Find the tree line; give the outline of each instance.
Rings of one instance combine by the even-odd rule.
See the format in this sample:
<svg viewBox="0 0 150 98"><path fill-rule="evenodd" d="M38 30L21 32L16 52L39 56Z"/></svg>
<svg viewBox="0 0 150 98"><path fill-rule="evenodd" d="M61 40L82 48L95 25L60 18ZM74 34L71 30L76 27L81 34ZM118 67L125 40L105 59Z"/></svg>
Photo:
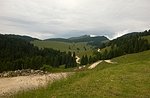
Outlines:
<svg viewBox="0 0 150 98"><path fill-rule="evenodd" d="M5 71L13 70L24 69L40 69L44 64L54 67L58 67L61 65L65 65L65 68L74 67L77 65L76 62L75 53L67 52L69 53L63 52L59 52L61 51L46 48L42 49L40 49L29 42L20 38L14 37L9 36L11 35L4 35L0 34L0 72Z"/></svg>

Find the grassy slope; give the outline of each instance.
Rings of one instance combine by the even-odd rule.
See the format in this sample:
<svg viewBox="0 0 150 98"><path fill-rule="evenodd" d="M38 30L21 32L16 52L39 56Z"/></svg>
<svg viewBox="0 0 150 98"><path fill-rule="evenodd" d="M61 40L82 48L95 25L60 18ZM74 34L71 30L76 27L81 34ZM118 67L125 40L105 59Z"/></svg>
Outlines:
<svg viewBox="0 0 150 98"><path fill-rule="evenodd" d="M150 44L150 36L145 36L143 37L149 41Z"/></svg>
<svg viewBox="0 0 150 98"><path fill-rule="evenodd" d="M38 46L40 48L52 48L57 50L64 51L69 52L67 51L75 52L80 56L84 55L82 54L86 55L84 54L92 55L92 46L88 45L86 45L88 44L84 42L76 43L69 43L65 42L51 41L36 41L38 40L31 42L32 43L36 46ZM84 48L84 46L86 48L86 52ZM78 51L77 48L81 49ZM69 48L70 46L70 50Z"/></svg>
<svg viewBox="0 0 150 98"><path fill-rule="evenodd" d="M40 89L22 93L18 94L13 97L20 98L70 98L103 98L101 97L110 98L150 98L150 51L146 51L139 53L135 54L131 54L112 59L117 62L119 63L117 64L110 64L102 63L98 66L95 69L77 73L71 77L54 83L45 88L40 88Z"/></svg>

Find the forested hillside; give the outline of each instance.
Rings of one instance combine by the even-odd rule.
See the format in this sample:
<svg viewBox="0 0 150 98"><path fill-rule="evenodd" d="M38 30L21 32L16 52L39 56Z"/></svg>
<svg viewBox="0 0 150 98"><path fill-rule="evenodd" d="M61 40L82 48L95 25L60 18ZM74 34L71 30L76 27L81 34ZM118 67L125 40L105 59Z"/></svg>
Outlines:
<svg viewBox="0 0 150 98"><path fill-rule="evenodd" d="M71 52L65 53L67 52L62 52L55 50L46 48L42 49L40 49L29 42L23 39L17 37L13 37L15 36L14 34L12 38L12 36L8 35L0 35L0 72L5 71L13 70L24 69L29 69L27 68L35 69L39 69L44 66L42 65L48 65L50 68L50 66L54 67L58 67L61 65L65 65L65 68L73 67L76 66L75 55L75 53L73 53L73 56Z"/></svg>
<svg viewBox="0 0 150 98"><path fill-rule="evenodd" d="M101 55L104 55L103 58L106 59L115 57L127 54L134 53L143 52L141 51L149 50L150 48L150 44L147 39L143 38L143 36L147 36L150 35L150 30L147 31L147 30L143 32L136 32L127 34L120 37L109 42L105 44L107 46L105 47L110 47L110 49L109 50L105 49L104 53Z"/></svg>
<svg viewBox="0 0 150 98"><path fill-rule="evenodd" d="M23 35L25 36L19 35L9 34L5 34L10 38L16 38L24 40L30 42L30 41L39 40L39 39L28 36Z"/></svg>

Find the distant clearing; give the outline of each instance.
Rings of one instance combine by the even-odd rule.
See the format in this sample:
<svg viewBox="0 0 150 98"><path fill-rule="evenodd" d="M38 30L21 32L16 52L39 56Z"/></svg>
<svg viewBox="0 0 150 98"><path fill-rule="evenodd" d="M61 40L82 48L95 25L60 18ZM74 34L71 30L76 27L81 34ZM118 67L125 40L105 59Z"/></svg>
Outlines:
<svg viewBox="0 0 150 98"><path fill-rule="evenodd" d="M71 51L72 52L76 52L77 55L81 57L83 55L87 54L88 55L92 55L92 48L94 48L90 45L86 45L88 44L85 42L72 43L66 42L52 41L40 41L37 40L30 42L34 44L34 45L39 47L40 48L51 48L62 51L62 52L66 51L65 52Z"/></svg>
<svg viewBox="0 0 150 98"><path fill-rule="evenodd" d="M150 44L150 36L144 36L143 38L147 39L149 42Z"/></svg>

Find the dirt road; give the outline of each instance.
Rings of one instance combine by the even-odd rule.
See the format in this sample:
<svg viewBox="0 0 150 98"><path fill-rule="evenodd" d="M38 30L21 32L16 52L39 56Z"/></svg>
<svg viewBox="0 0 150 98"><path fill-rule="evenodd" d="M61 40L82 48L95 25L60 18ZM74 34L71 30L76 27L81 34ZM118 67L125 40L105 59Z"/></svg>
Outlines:
<svg viewBox="0 0 150 98"><path fill-rule="evenodd" d="M116 64L118 62L114 62L110 60L102 60L98 61L89 66L88 69L92 69L96 67L96 66L104 61L105 62L111 64Z"/></svg>
<svg viewBox="0 0 150 98"><path fill-rule="evenodd" d="M103 60L107 63L112 64L116 64L118 62L114 62L110 60Z"/></svg>
<svg viewBox="0 0 150 98"><path fill-rule="evenodd" d="M96 66L102 62L102 60L101 60L99 61L98 61L89 66L88 69L92 69L96 67Z"/></svg>
<svg viewBox="0 0 150 98"><path fill-rule="evenodd" d="M79 64L80 64L80 59L77 55L76 57L76 63Z"/></svg>
<svg viewBox="0 0 150 98"><path fill-rule="evenodd" d="M56 80L58 80L62 78L66 78L69 74L70 75L74 73L55 73L51 74L39 75L21 76L15 77L4 78L0 78L0 98L1 96L10 95L16 93L19 91L24 90L34 89L40 87L45 86L49 83L51 83ZM104 61L102 60L98 61L89 66L88 69L92 69L96 67L96 66L102 62ZM113 64L117 62L113 62L110 60L104 60L106 63L110 63ZM77 58L78 60L77 61L80 59L78 58Z"/></svg>
<svg viewBox="0 0 150 98"><path fill-rule="evenodd" d="M34 89L42 86L46 86L48 83L52 83L53 81L58 80L62 78L66 78L69 75L73 73L55 73L53 74L42 75L26 76L13 77L9 78L0 78L0 96L4 96L13 94L19 92L17 91L25 90Z"/></svg>

